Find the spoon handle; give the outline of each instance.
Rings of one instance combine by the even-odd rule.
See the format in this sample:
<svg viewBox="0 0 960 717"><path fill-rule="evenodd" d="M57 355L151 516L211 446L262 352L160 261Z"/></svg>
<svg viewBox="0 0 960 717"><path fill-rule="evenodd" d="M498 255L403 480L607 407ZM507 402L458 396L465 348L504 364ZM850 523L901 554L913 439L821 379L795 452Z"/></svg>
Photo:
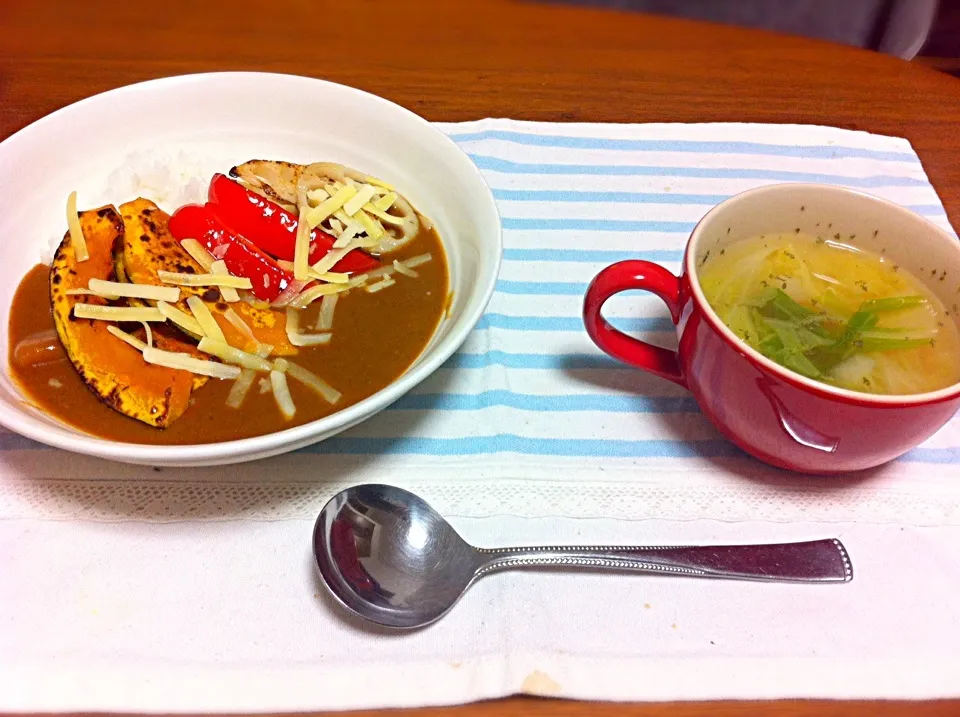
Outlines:
<svg viewBox="0 0 960 717"><path fill-rule="evenodd" d="M568 567L663 574L679 576L791 582L847 582L853 579L852 565L848 553L838 539L826 539L813 541L775 544L715 546L560 546L495 549L478 549L484 562L477 575L505 569L528 567Z"/></svg>

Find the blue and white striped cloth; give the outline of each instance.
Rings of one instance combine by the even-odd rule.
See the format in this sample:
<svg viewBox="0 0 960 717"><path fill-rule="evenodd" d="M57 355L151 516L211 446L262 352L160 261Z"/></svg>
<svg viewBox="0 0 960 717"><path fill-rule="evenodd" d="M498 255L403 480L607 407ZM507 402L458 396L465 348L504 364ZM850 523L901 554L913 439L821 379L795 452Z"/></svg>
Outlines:
<svg viewBox="0 0 960 717"><path fill-rule="evenodd" d="M606 357L586 338L579 313L588 281L606 264L628 258L651 259L677 272L688 233L707 210L731 195L753 187L783 181L827 182L865 190L905 205L951 231L946 214L908 141L830 128L733 125L563 125L489 120L442 126L481 169L498 202L504 229L504 263L491 306L463 348L433 380L392 406L391 415L313 451L345 451L487 456L508 453L549 457L606 458L693 458L736 454L701 417L691 396L666 382L641 375ZM607 310L621 328L647 335L662 343L672 343L674 329L661 302L639 294L612 299ZM907 461L960 462L950 439L916 451ZM383 428L403 425L410 430L383 435Z"/></svg>
<svg viewBox="0 0 960 717"><path fill-rule="evenodd" d="M714 496L742 494L743 474L782 475L749 459L718 435L686 391L605 357L586 337L580 317L582 296L590 279L608 263L628 258L651 259L677 272L683 248L693 225L715 204L745 189L782 181L824 182L865 190L908 207L952 232L947 215L907 140L818 126L722 124L602 125L483 121L440 125L478 165L492 189L502 215L505 249L503 268L489 309L461 349L441 370L381 414L346 433L278 461L286 478L300 482L319 475L340 479L426 482L451 495L464 486L511 484L509 489L462 493L464 501L451 497L447 507L466 514L501 510L531 515L529 485L558 485L550 511L560 514L610 513L605 497L611 491L622 496L624 516L716 517ZM956 419L924 445L880 472L897 487L915 485L934 463L946 486L960 485L960 423ZM639 294L614 297L605 311L620 326L668 346L676 341L665 307L652 296ZM893 515L909 504L915 520L932 524L960 520L960 488L948 502L930 486L929 501L884 502ZM29 449L35 474L54 476L68 463L54 451L6 434L0 461ZM756 516L754 497L744 496L731 516ZM78 478L102 474L99 461L84 469L72 462L68 470ZM126 467L120 473L134 480L157 478ZM849 519L850 504L836 507ZM782 505L770 510L783 518Z"/></svg>

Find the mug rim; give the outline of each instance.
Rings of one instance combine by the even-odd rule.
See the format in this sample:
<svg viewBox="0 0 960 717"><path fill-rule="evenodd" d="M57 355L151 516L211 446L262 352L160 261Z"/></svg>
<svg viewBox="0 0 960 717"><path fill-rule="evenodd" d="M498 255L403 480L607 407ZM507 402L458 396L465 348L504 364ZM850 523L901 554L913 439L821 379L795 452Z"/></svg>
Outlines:
<svg viewBox="0 0 960 717"><path fill-rule="evenodd" d="M867 193L829 184L792 182L768 185L750 189L727 198L710 209L694 227L687 242L683 262L683 273L688 279L692 295L707 321L728 345L742 354L756 365L797 387L829 399L847 403L865 404L880 407L901 407L939 403L960 397L960 381L934 391L910 394L873 394L836 387L811 379L782 366L753 348L731 330L719 317L702 292L696 265L697 248L709 225L721 209L751 196L801 188L834 193L863 198L905 215L912 221L925 226L942 241L949 243L955 250L958 268L960 268L960 243L952 236L925 218L893 202Z"/></svg>

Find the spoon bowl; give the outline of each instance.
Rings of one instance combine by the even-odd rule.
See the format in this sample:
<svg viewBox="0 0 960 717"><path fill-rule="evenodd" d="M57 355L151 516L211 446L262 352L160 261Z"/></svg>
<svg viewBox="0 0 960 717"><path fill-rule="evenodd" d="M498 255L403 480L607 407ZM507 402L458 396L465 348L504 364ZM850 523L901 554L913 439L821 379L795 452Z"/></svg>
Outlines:
<svg viewBox="0 0 960 717"><path fill-rule="evenodd" d="M835 539L782 544L668 547L564 546L492 549L476 548L465 542L447 521L418 496L393 486L370 484L348 488L334 496L321 511L314 528L314 553L321 576L338 602L362 618L386 627L406 629L422 627L439 619L457 603L474 580L496 570L542 566L603 569L689 577L706 577L789 582L846 582L852 579L852 567L846 549Z"/></svg>
<svg viewBox="0 0 960 717"><path fill-rule="evenodd" d="M418 627L435 621L454 606L474 578L483 561L478 551L463 540L442 516L416 495L395 487L383 485L362 485L341 492L328 502L319 515L314 531L314 551L321 575L334 596L346 607L357 614L381 625L400 628Z"/></svg>

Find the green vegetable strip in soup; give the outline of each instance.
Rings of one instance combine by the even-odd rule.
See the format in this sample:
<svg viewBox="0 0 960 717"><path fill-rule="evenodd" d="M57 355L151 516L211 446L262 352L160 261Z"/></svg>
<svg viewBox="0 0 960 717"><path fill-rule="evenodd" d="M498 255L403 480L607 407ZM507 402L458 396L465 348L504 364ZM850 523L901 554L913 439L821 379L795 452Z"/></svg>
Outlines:
<svg viewBox="0 0 960 717"><path fill-rule="evenodd" d="M706 299L728 327L753 348L779 364L802 375L841 388L880 394L913 394L940 389L960 381L960 337L955 323L935 296L920 281L885 257L837 242L795 233L763 235L734 243L704 260L698 275Z"/></svg>

